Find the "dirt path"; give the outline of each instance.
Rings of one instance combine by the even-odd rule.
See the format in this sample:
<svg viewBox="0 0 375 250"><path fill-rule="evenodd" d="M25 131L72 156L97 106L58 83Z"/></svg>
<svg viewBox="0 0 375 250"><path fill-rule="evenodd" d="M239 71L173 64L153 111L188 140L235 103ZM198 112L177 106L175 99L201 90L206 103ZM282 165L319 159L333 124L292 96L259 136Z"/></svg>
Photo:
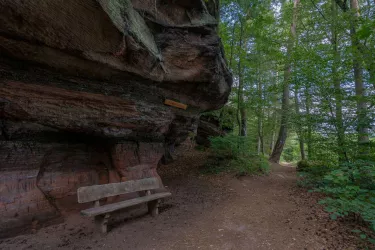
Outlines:
<svg viewBox="0 0 375 250"><path fill-rule="evenodd" d="M115 222L107 235L99 234L91 221L80 217L77 212L71 214L65 223L39 230L36 234L20 236L2 241L0 245L0 249L187 249L357 249L358 242L354 235L350 233L350 225L329 220L328 215L316 204L317 196L296 187L296 176L294 167L275 165L270 176L244 177L240 179L236 178L229 174L210 176L200 174L198 168L204 160L204 153L195 152L193 156L184 156L173 164L159 169L164 181L173 194L173 197L163 202L160 215L156 218L145 215L146 209L134 209L130 219Z"/></svg>

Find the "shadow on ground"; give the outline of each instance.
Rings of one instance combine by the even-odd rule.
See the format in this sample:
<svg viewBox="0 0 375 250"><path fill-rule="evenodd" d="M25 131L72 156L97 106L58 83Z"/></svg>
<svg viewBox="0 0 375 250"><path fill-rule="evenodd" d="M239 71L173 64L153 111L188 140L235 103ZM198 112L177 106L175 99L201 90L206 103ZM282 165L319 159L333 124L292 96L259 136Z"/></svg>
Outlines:
<svg viewBox="0 0 375 250"><path fill-rule="evenodd" d="M92 220L79 216L78 211L71 211L65 223L45 228L32 235L25 235L3 240L0 244L0 249L149 249L299 249L357 249L361 243L351 231L351 225L331 220L317 203L318 196L297 187L295 168L288 166L274 165L269 176L258 176L237 178L230 174L202 175L199 169L204 163L208 153L196 151L187 152L171 165L160 167L159 172L173 196L162 203L159 216L155 218L150 217L145 206L131 209L127 218L118 218L111 222L110 231L107 235L100 234L96 229Z"/></svg>

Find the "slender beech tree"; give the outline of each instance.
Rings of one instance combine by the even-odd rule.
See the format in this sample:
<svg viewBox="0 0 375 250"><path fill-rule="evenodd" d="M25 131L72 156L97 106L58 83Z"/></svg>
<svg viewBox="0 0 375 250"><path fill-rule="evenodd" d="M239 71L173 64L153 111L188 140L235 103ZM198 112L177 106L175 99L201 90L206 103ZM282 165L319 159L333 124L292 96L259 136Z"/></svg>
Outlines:
<svg viewBox="0 0 375 250"><path fill-rule="evenodd" d="M246 136L247 134L247 123L246 110L244 104L244 95L243 91L244 85L243 72L242 61L241 52L243 45L245 20L241 15L240 20L240 28L239 47L240 51L238 61L237 68L238 66L238 94L237 92L238 98L237 116L239 128L239 135L242 136Z"/></svg>
<svg viewBox="0 0 375 250"><path fill-rule="evenodd" d="M366 155L369 153L368 150L369 138L368 134L367 113L367 105L365 99L365 90L363 80L363 76L362 59L359 52L360 44L356 32L358 24L359 14L359 9L358 0L350 0L350 7L352 15L350 32L352 44L353 54L353 68L354 72L355 88L357 103L357 115L358 123L357 127L358 131L358 141L360 148L360 154Z"/></svg>
<svg viewBox="0 0 375 250"><path fill-rule="evenodd" d="M281 118L280 127L278 137L269 160L272 162L279 162L284 146L286 142L288 130L289 115L289 111L290 85L292 65L292 56L296 34L297 21L299 0L294 0L293 10L292 21L290 28L290 32L287 44L286 61L285 63L284 74L283 88Z"/></svg>
<svg viewBox="0 0 375 250"><path fill-rule="evenodd" d="M264 147L263 120L263 96L262 79L261 79L259 66L258 64L257 75L257 82L256 80L257 86L258 101L257 108L257 121L258 141L258 155L262 154L263 156L264 154Z"/></svg>
<svg viewBox="0 0 375 250"><path fill-rule="evenodd" d="M357 105L357 126L358 136L359 154L362 156L366 156L369 152L369 142L368 128L369 126L367 116L367 104L365 100L365 89L363 81L363 58L368 58L368 56L364 54L363 46L360 42L358 38L357 32L359 17L360 17L359 10L359 5L358 0L350 0L350 8L348 8L346 0L335 0L339 7L346 13L350 13L350 35L352 48L353 60L353 65L355 88L356 97ZM373 77L371 73L375 72L371 69L373 62L368 63L370 75L370 81Z"/></svg>
<svg viewBox="0 0 375 250"><path fill-rule="evenodd" d="M335 101L335 123L337 134L337 143L339 159L340 162L347 160L346 148L345 139L345 131L343 122L342 103L342 93L340 81L338 74L338 67L340 63L340 55L338 49L338 37L337 24L338 26L337 19L337 7L336 3L332 0L331 9L332 14L331 29L331 41L333 53L332 74L332 78L334 91Z"/></svg>
<svg viewBox="0 0 375 250"><path fill-rule="evenodd" d="M295 109L297 120L297 132L299 143L301 158L301 160L305 160L306 158L304 143L305 143L304 138L304 133L302 127L302 121L300 112L300 108L299 93L298 85L295 81L294 97L295 105Z"/></svg>

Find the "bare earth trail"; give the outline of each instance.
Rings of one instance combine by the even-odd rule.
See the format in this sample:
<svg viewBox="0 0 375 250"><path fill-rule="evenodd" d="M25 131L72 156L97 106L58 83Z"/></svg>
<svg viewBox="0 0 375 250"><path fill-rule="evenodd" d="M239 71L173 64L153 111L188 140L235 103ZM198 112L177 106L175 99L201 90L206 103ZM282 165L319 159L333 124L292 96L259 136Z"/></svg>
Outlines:
<svg viewBox="0 0 375 250"><path fill-rule="evenodd" d="M350 232L350 225L342 222L331 221L328 216L316 202L318 197L296 187L296 173L293 167L274 165L271 174L267 176L243 177L239 179L230 174L210 175L201 175L198 169L204 161L204 153L194 151L191 155L185 155L171 165L161 167L160 172L165 184L172 193L173 197L163 202L160 215L155 218L145 215L146 209L133 209L133 214L130 219L114 222L110 232L106 235L102 235L98 232L90 219L82 218L78 215L78 211L70 211L69 217L65 223L41 229L35 234L24 235L0 241L0 249L187 249L357 249L358 241Z"/></svg>

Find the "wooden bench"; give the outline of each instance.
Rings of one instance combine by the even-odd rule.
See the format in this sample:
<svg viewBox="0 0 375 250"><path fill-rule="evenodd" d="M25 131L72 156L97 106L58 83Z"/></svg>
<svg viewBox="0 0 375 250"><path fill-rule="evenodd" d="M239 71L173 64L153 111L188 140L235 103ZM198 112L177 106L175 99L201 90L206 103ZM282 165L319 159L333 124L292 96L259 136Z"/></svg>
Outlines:
<svg viewBox="0 0 375 250"><path fill-rule="evenodd" d="M171 193L165 192L151 194L151 190L162 188L160 181L156 178L148 178L146 179L136 180L117 183L113 183L101 185L97 185L81 187L77 190L78 202L81 203L94 202L94 207L80 211L83 216L95 217L95 221L103 233L107 233L107 228L108 220L110 217L110 213L121 209L144 203L148 203L148 211L152 216L156 216L158 213L158 208L160 199L171 196ZM146 191L144 196L115 203L100 206L100 199L134 192L139 192L141 191Z"/></svg>

